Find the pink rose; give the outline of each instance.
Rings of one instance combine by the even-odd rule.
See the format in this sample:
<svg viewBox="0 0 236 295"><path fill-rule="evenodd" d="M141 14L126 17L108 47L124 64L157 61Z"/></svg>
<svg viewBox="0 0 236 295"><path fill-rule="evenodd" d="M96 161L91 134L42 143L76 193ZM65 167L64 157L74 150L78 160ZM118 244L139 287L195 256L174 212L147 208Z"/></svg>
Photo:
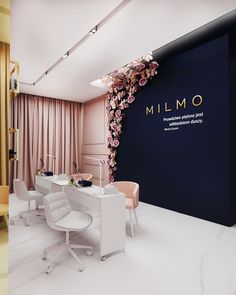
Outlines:
<svg viewBox="0 0 236 295"><path fill-rule="evenodd" d="M135 99L136 98L132 95L130 95L130 97L129 95L127 99L128 103L132 103Z"/></svg>
<svg viewBox="0 0 236 295"><path fill-rule="evenodd" d="M117 110L115 113L116 118L117 117L120 117L121 115L121 110Z"/></svg>
<svg viewBox="0 0 236 295"><path fill-rule="evenodd" d="M116 123L112 122L111 124L110 122L110 126L112 130L117 130L118 127Z"/></svg>
<svg viewBox="0 0 236 295"><path fill-rule="evenodd" d="M122 81L118 81L116 84L116 88L119 90L120 90L124 87L124 83Z"/></svg>
<svg viewBox="0 0 236 295"><path fill-rule="evenodd" d="M107 105L106 108L107 111L110 111L111 109L111 105Z"/></svg>
<svg viewBox="0 0 236 295"><path fill-rule="evenodd" d="M113 146L116 147L120 146L119 145L119 142L116 138L113 142Z"/></svg>
<svg viewBox="0 0 236 295"><path fill-rule="evenodd" d="M109 92L107 96L108 100L111 100L113 98L113 94L112 90L109 90ZM109 104L109 101L108 102Z"/></svg>
<svg viewBox="0 0 236 295"><path fill-rule="evenodd" d="M143 86L147 83L147 79L145 78L141 78L139 81L139 85L142 86Z"/></svg>
<svg viewBox="0 0 236 295"><path fill-rule="evenodd" d="M155 61L154 61L150 63L150 68L153 69L157 69L155 68L159 67L159 64Z"/></svg>
<svg viewBox="0 0 236 295"><path fill-rule="evenodd" d="M108 117L109 119L113 119L114 117L114 111L112 111L108 113Z"/></svg>
<svg viewBox="0 0 236 295"><path fill-rule="evenodd" d="M136 68L136 69L140 71L141 70L145 68L145 64L141 63L137 65Z"/></svg>

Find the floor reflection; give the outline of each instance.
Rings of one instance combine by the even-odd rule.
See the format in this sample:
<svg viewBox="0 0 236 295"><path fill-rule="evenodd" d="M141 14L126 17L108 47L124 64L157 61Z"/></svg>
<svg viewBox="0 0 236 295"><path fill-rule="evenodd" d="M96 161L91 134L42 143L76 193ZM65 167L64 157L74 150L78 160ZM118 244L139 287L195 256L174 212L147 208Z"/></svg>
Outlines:
<svg viewBox="0 0 236 295"><path fill-rule="evenodd" d="M0 262L1 260L0 267L0 294L3 295L7 295L8 291L8 234L7 227L3 219L0 219Z"/></svg>

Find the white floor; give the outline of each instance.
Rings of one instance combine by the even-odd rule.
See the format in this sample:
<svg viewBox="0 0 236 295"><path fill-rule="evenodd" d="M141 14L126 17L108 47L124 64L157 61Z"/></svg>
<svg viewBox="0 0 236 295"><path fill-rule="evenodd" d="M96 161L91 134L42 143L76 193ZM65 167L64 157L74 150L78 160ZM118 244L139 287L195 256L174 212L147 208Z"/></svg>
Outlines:
<svg viewBox="0 0 236 295"><path fill-rule="evenodd" d="M8 262L8 245L7 247L8 239L8 233L6 225L2 222L1 224L0 222L0 294L3 295L7 295L8 280L7 276Z"/></svg>
<svg viewBox="0 0 236 295"><path fill-rule="evenodd" d="M15 225L10 225L9 256L10 271L9 276L9 295L94 295L187 295L236 295L236 225L230 228L146 204L142 202L137 211L141 228L135 228L136 234L134 238L127 236L125 252L117 254L102 262L96 250L93 256L87 257L82 251L80 256L86 268L84 272L78 272L76 264L72 257L66 256L61 258L58 265L50 275L44 274L44 263L41 259L42 252L45 247L64 238L62 234L49 229L43 218L32 213L32 225L26 228L23 224L22 219L18 219ZM98 235L96 226L80 235L74 234L73 241L92 245L96 248ZM26 209L25 204L20 202L12 194L10 203L11 215L17 214L22 208ZM129 228L127 223L127 234L129 234Z"/></svg>

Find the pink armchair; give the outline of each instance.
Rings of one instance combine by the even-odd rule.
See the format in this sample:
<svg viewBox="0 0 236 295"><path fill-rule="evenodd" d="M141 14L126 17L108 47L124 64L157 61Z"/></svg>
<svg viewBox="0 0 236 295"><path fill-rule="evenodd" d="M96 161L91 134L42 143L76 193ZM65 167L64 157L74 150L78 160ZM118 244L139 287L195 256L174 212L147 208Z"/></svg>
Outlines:
<svg viewBox="0 0 236 295"><path fill-rule="evenodd" d="M133 238L134 234L134 229L133 224L132 211L133 211L136 222L136 223L139 227L139 225L135 208L136 209L138 207L139 203L139 186L137 183L128 181L119 181L111 183L119 190L119 191L125 193L126 197L126 208L129 209L130 225L131 231L131 235Z"/></svg>

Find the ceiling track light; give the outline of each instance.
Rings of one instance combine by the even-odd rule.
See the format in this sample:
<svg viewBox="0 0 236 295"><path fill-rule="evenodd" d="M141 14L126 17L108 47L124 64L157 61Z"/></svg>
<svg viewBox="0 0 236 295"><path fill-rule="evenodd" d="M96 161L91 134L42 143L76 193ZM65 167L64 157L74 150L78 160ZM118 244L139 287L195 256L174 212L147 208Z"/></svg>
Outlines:
<svg viewBox="0 0 236 295"><path fill-rule="evenodd" d="M68 57L69 55L69 51L68 51L61 57L64 59Z"/></svg>
<svg viewBox="0 0 236 295"><path fill-rule="evenodd" d="M100 29L102 27L113 17L130 2L133 0L124 0L118 5L109 13L92 29L85 35L71 48L61 57L53 64L40 76L32 83L29 83L20 81L20 84L25 85L31 86L35 86L38 82L48 75L49 71L50 72L72 53L77 49L85 42L89 39L89 37L93 35L97 32L98 28Z"/></svg>
<svg viewBox="0 0 236 295"><path fill-rule="evenodd" d="M90 36L95 34L97 31L97 26L96 26L91 30L90 29L89 34Z"/></svg>

